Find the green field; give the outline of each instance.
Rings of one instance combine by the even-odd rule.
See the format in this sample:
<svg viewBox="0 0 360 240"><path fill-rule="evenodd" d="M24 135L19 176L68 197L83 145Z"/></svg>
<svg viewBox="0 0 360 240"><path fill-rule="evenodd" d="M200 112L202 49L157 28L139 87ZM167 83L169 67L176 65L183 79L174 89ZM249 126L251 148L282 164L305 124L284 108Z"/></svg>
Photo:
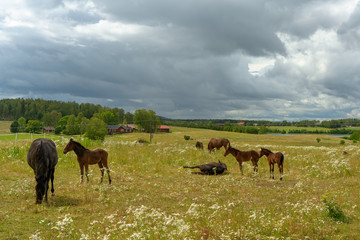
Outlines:
<svg viewBox="0 0 360 240"><path fill-rule="evenodd" d="M103 143L91 141L78 137L74 138L90 149L100 147L109 151L109 162L113 184L109 187L106 174L103 184L99 184L100 172L97 165L90 166L90 182L81 184L78 164L74 151L65 155L61 152L70 138L66 136L50 136L55 142L58 149L59 161L55 173L55 197L49 196L49 204L35 205L35 182L33 170L26 164L26 154L31 142L29 134L15 142L10 136L0 135L0 193L1 197L0 218L0 239L182 239L357 239L360 235L360 190L359 186L360 178L359 145L346 140L343 146L338 138L315 135L279 136L265 135L254 135L187 128L171 127L171 134L155 134L152 144L136 144L137 139L149 140L148 134L138 133L108 136ZM284 180L280 182L278 169L275 168L275 180L269 179L269 168L265 156L259 160L259 174L252 173L252 166L248 163L243 163L244 175L242 176L235 158L231 155L223 157L224 149L211 154L205 151L195 149L195 141L202 141L205 146L211 137L227 137L231 142L232 146L241 150L259 150L263 146L274 151L281 151L285 155ZM225 175L213 176L203 176L190 173L195 170L183 169L182 165L194 165L219 160L227 164L228 170ZM184 135L189 135L193 139L185 142ZM321 138L320 144L315 138ZM349 154L343 156L343 150Z"/></svg>

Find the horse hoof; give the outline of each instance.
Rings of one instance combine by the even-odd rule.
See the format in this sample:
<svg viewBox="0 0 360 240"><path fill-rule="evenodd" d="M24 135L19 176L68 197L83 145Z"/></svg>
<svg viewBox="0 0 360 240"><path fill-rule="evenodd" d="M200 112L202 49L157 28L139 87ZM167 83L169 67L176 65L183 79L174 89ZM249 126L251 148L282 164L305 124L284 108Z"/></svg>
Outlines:
<svg viewBox="0 0 360 240"><path fill-rule="evenodd" d="M52 196L55 196L54 192L53 194L52 192Z"/></svg>

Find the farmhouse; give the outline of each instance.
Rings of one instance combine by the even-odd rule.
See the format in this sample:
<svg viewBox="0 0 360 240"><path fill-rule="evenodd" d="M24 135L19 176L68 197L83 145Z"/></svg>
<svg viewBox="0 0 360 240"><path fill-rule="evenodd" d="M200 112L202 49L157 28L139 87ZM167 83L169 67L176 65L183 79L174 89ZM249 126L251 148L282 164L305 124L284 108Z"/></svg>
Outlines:
<svg viewBox="0 0 360 240"><path fill-rule="evenodd" d="M133 132L133 128L125 126L115 125L108 125L108 133L109 135L114 134L131 133Z"/></svg>
<svg viewBox="0 0 360 240"><path fill-rule="evenodd" d="M51 133L55 131L55 128L50 126L46 126L48 127L43 127L43 133Z"/></svg>
<svg viewBox="0 0 360 240"><path fill-rule="evenodd" d="M246 126L246 123L244 122L238 122L237 125L242 126Z"/></svg>
<svg viewBox="0 0 360 240"><path fill-rule="evenodd" d="M158 131L161 132L170 132L170 130L169 126L165 125L161 125L158 127Z"/></svg>

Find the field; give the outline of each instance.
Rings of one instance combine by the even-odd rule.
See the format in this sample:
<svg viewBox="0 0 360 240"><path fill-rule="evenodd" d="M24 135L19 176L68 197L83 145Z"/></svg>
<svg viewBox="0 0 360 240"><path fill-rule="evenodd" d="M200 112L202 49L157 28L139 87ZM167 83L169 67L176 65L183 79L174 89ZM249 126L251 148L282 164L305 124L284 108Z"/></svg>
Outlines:
<svg viewBox="0 0 360 240"><path fill-rule="evenodd" d="M73 138L91 150L100 146L109 152L109 164L111 169L112 185L108 184L106 174L103 183L99 185L100 173L97 165L90 166L90 183L79 184L80 172L74 151L64 155L62 151L69 140L67 136L47 136L54 140L58 149L59 160L55 173L55 197L49 196L49 204L35 205L35 182L33 170L26 164L26 154L31 142L29 134L16 142L9 136L0 135L0 164L1 168L0 183L1 204L0 209L0 239L219 239L358 239L360 235L360 190L359 186L360 176L359 145L348 141L341 145L339 138L316 135L277 136L265 135L253 135L197 129L171 127L171 133L155 134L152 144L140 144L135 142L140 139L149 140L149 134L137 133L112 136L107 137L103 143L91 141L78 136ZM253 173L250 163L243 163L244 173L242 177L236 159L230 155L224 158L222 149L210 154L205 150L195 150L195 141L202 141L205 146L211 137L227 137L231 142L232 146L241 150L259 150L262 146L274 151L280 151L285 154L284 179L280 182L278 168L275 166L275 180L269 179L269 169L266 157L262 157L259 162L259 173ZM196 170L182 169L183 165L194 165L219 160L227 164L228 170L225 174L216 176L204 176L190 173ZM192 140L184 141L184 135L190 136ZM322 139L318 144L316 138ZM349 153L343 156L343 151Z"/></svg>

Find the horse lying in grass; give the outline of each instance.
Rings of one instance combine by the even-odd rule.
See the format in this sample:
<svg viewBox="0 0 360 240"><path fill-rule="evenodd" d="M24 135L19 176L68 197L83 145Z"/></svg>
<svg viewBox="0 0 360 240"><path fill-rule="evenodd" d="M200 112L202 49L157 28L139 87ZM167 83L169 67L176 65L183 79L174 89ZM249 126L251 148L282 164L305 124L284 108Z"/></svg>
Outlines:
<svg viewBox="0 0 360 240"><path fill-rule="evenodd" d="M54 188L53 184L55 167L58 161L58 157L55 143L52 140L44 138L40 138L33 141L28 151L27 156L27 161L30 167L34 170L35 178L37 182L36 188L36 203L41 204L45 194L45 203L48 199L47 195L49 186L49 181L51 178L51 188L52 196L54 196Z"/></svg>
<svg viewBox="0 0 360 240"><path fill-rule="evenodd" d="M211 162L206 164L194 166L193 167L187 166L183 166L183 168L189 168L193 169L195 168L199 168L201 172L192 172L193 174L210 175L215 175L222 174L227 168L226 164L223 163L219 161L218 163L214 162Z"/></svg>
<svg viewBox="0 0 360 240"><path fill-rule="evenodd" d="M230 146L226 149L226 150L224 154L225 158L229 153L231 154L235 157L239 164L241 174L243 174L242 163L243 162L247 161L251 161L252 162L254 171L257 172L258 170L258 166L257 164L260 157L259 158L259 153L253 150L247 151L241 151Z"/></svg>
<svg viewBox="0 0 360 240"><path fill-rule="evenodd" d="M280 152L274 153L271 151L267 149L263 148L261 148L260 155L261 158L264 155L266 155L268 160L270 171L270 178L274 179L274 164L276 163L278 166L280 174L280 180L284 179L283 178L283 171L284 155Z"/></svg>

